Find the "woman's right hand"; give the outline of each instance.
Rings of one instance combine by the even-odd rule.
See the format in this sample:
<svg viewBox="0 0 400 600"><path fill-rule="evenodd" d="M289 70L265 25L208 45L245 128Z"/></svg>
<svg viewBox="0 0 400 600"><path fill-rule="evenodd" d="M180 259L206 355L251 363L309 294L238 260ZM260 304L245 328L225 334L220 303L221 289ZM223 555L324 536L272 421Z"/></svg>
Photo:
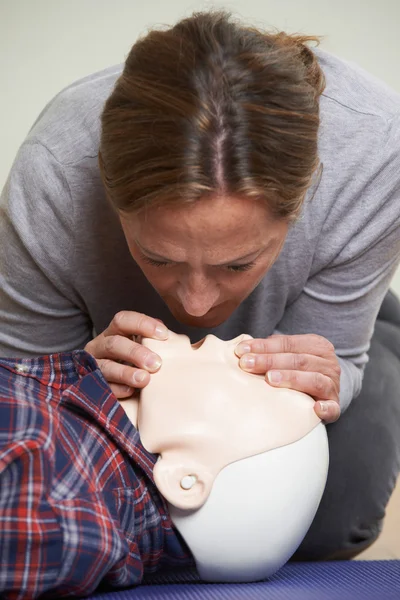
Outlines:
<svg viewBox="0 0 400 600"><path fill-rule="evenodd" d="M143 388L150 382L150 374L155 372L161 367L161 358L156 354L134 340L132 336L145 337L164 340L168 338L168 329L160 320L132 311L121 311L115 315L107 329L88 343L84 349L95 358L103 375L117 398L125 398L131 396L136 388Z"/></svg>

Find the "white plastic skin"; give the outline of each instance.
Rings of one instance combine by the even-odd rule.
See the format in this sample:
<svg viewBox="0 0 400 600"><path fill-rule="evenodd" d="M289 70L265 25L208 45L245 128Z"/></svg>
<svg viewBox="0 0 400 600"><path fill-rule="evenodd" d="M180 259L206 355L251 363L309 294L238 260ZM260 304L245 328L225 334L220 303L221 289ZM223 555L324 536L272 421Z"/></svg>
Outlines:
<svg viewBox="0 0 400 600"><path fill-rule="evenodd" d="M321 423L303 438L296 442L228 465L217 476L209 497L202 507L194 511L184 511L169 504L172 521L184 538L195 558L197 569L202 580L213 582L252 582L270 577L287 562L300 545L315 516L326 482L328 466L328 446L325 426Z"/></svg>
<svg viewBox="0 0 400 600"><path fill-rule="evenodd" d="M170 332L168 341L145 339L141 342L162 357L162 366L141 393L140 399L122 400L121 404L134 425L139 429L142 442L148 451L161 455L153 471L156 485L168 503L172 520L193 553L200 576L207 581L236 582L255 581L269 577L285 563L299 546L313 520L325 487L329 462L326 429L313 410L314 400L301 392L269 386L263 376L246 373L239 366L234 350L237 344L252 337L245 334L227 342L210 335L192 346L188 337Z"/></svg>

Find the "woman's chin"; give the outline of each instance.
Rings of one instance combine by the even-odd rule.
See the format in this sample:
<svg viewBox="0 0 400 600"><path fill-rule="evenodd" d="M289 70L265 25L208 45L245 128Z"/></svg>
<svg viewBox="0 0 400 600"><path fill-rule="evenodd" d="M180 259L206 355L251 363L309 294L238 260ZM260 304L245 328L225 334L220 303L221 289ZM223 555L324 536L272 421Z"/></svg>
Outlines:
<svg viewBox="0 0 400 600"><path fill-rule="evenodd" d="M186 316L188 317L179 319L180 323L193 327L202 328L213 328L223 323L225 319L217 319L207 320L199 318L197 319L192 317Z"/></svg>

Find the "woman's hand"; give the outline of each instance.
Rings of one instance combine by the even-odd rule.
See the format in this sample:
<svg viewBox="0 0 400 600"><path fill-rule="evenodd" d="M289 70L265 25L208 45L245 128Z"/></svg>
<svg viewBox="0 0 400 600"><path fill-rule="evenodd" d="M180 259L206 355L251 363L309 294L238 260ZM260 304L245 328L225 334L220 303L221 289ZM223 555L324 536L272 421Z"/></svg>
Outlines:
<svg viewBox="0 0 400 600"><path fill-rule="evenodd" d="M339 396L340 384L340 367L333 344L322 336L311 334L304 335L273 335L265 339L252 339L243 341L236 347L235 352L240 359L239 364L245 371L264 375L267 382L272 386L288 388L303 392L311 396L316 400L315 411L318 416L327 423L335 422L340 416Z"/></svg>
<svg viewBox="0 0 400 600"><path fill-rule="evenodd" d="M147 348L133 340L133 336L154 338L164 340L168 338L168 330L160 320L132 311L121 311L116 314L106 330L88 343L85 348L96 360L104 376L117 398L125 398L131 396L136 388L143 388L150 382L150 374L155 372L161 367L161 358Z"/></svg>

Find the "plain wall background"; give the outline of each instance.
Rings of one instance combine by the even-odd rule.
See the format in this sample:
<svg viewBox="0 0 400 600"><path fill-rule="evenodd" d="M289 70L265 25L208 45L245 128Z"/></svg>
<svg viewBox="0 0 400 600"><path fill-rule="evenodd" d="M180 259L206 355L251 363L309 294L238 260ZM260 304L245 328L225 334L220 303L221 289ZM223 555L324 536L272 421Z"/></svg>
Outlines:
<svg viewBox="0 0 400 600"><path fill-rule="evenodd" d="M400 45L399 36L400 14L400 0L242 0L219 2L175 0L32 0L0 0L0 189L3 186L19 146L38 115L50 99L68 84L90 73L123 61L138 36L155 26L170 25L196 10L223 7L256 26L324 36L321 47L358 64L400 92ZM393 281L393 287L400 295L400 268Z"/></svg>

